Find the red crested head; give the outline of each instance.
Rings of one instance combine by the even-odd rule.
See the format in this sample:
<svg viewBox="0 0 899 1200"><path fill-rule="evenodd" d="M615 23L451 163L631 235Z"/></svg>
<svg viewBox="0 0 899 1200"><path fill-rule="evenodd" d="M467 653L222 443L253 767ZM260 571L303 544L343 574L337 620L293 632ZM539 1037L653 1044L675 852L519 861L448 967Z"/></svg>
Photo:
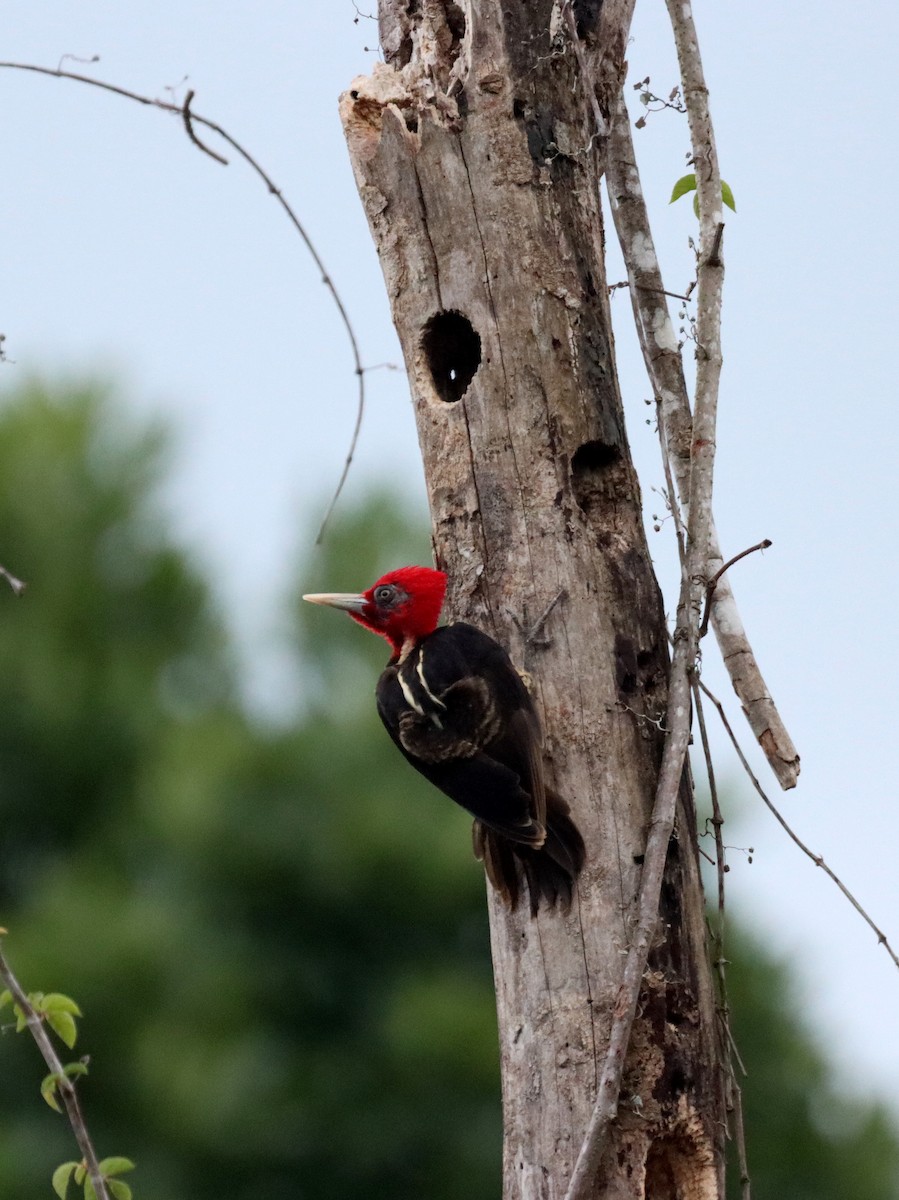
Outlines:
<svg viewBox="0 0 899 1200"><path fill-rule="evenodd" d="M389 572L376 581L366 592L359 594L316 594L303 596L310 602L344 609L359 623L388 640L393 648L395 657L401 654L404 648L433 632L437 626L447 586L447 576L442 572L425 567L409 566Z"/></svg>

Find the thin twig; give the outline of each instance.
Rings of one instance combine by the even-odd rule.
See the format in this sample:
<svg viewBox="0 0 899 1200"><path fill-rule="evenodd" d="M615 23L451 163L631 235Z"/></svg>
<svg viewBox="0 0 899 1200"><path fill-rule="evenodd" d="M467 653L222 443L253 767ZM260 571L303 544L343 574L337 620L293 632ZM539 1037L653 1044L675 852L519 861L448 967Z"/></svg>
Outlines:
<svg viewBox="0 0 899 1200"><path fill-rule="evenodd" d="M731 1050L743 1076L747 1076L748 1072L740 1054L735 1040L728 1026L726 1032Z"/></svg>
<svg viewBox="0 0 899 1200"><path fill-rule="evenodd" d="M561 7L562 16L566 24L570 42L575 54L581 78L584 82L588 100L590 104L595 126L591 139L596 137L605 138L608 133L608 124L600 106L598 92L593 79L594 74L588 61L585 50L577 31L577 22L574 11L573 0L562 0Z"/></svg>
<svg viewBox="0 0 899 1200"><path fill-rule="evenodd" d="M657 424L663 468L665 476L667 493L667 502L674 521L679 558L682 574L685 570L686 558L686 538L681 510L677 498L671 467L667 438L664 425L664 415L660 404L657 408Z"/></svg>
<svg viewBox="0 0 899 1200"><path fill-rule="evenodd" d="M708 581L706 590L709 596L713 593L720 579L728 569L743 558L755 552L764 550L770 548L773 543L770 539L766 538L756 544L747 548L735 555L722 565Z"/></svg>
<svg viewBox="0 0 899 1200"><path fill-rule="evenodd" d="M689 302L691 298L690 291L686 294L675 293L662 288L650 287L646 285L636 285L643 290L668 296L685 302ZM625 280L608 285L608 290L610 294L619 289L625 288L629 288L631 285L629 280Z"/></svg>
<svg viewBox="0 0 899 1200"><path fill-rule="evenodd" d="M339 480L320 525L315 544L320 545L323 541L326 529L340 497L351 467L357 446L363 420L365 403L364 380L364 369L359 366L358 351L354 348L354 353L357 364L355 372L358 378L358 398L356 418L350 442L350 446L345 460Z"/></svg>
<svg viewBox="0 0 899 1200"><path fill-rule="evenodd" d="M540 635L551 613L558 603L567 599L568 595L566 589L562 588L549 603L544 610L525 637L526 644L537 644Z"/></svg>
<svg viewBox="0 0 899 1200"><path fill-rule="evenodd" d="M227 160L213 152L197 138L193 127L198 124L215 133L228 143L264 183L269 193L275 197L302 240L321 274L322 282L330 292L350 342L358 384L357 414L349 449L339 481L316 538L316 545L321 543L327 525L344 486L356 450L365 407L364 369L355 332L341 298L314 244L293 209L271 177L243 145L215 121L189 110L194 93L190 92L184 104L180 105L143 95L117 85L69 71L15 62L1 61L0 68L23 71L82 83L150 107L180 116L191 141L202 151L226 165Z"/></svg>
<svg viewBox="0 0 899 1200"><path fill-rule="evenodd" d="M745 1075L745 1070L730 1026L730 1006L728 998L725 947L725 875L727 871L725 848L722 832L724 821L717 790L716 780L699 684L694 676L692 693L705 761L712 808L712 818L716 855L718 906L718 925L711 934L714 945L713 965L718 979L719 1002L717 1012L725 1043L721 1057L725 1075L724 1084L729 1097L729 1111L733 1113L733 1126L731 1132L736 1141L742 1200L750 1200L751 1187L746 1150L742 1106L742 1091L737 1080L734 1065L735 1057Z"/></svg>
<svg viewBox="0 0 899 1200"><path fill-rule="evenodd" d="M751 1182L748 1169L744 1120L742 1102L742 1089L734 1076L732 1076L732 1086L735 1092L734 1107L735 1127L734 1131L738 1154L738 1163L740 1171L740 1180L739 1178L741 1200L751 1200Z"/></svg>
<svg viewBox="0 0 899 1200"><path fill-rule="evenodd" d="M192 115L190 111L190 105L195 95L194 90L190 89L186 94L183 105L181 110L185 128L189 138L200 150L224 166L228 166L228 160L204 144L198 137L194 129Z"/></svg>
<svg viewBox="0 0 899 1200"><path fill-rule="evenodd" d="M714 768L698 683L694 677L692 689L694 704L704 757L712 807L712 822L716 854L718 915L720 928L718 933L719 957L723 951L723 934L725 903L725 875L727 871L725 849L722 833L724 821L718 797Z"/></svg>
<svg viewBox="0 0 899 1200"><path fill-rule="evenodd" d="M641 290L653 292L683 301L689 303L691 296L689 292L686 294L675 293L662 288L654 288L643 285L638 285Z"/></svg>
<svg viewBox="0 0 899 1200"><path fill-rule="evenodd" d="M886 935L877 925L852 893L825 861L822 856L814 853L801 839L790 826L765 792L751 768L739 742L729 722L722 703L701 681L700 686L705 694L715 706L726 731L747 774L754 788L772 814L790 838L807 857L829 877L875 934L879 943L883 945L895 965L899 968L899 957L892 947Z"/></svg>
<svg viewBox="0 0 899 1200"><path fill-rule="evenodd" d="M378 19L377 15L367 13L363 12L355 2L355 0L353 0L353 8L355 9L357 16L353 23L358 23L358 19L368 19L376 22Z"/></svg>
<svg viewBox="0 0 899 1200"><path fill-rule="evenodd" d="M721 566L709 580L706 586L706 606L700 629L700 640L707 634L710 613L715 591L721 578L734 564L750 554L767 549L773 544L771 540L766 538L760 542L738 553Z"/></svg>
<svg viewBox="0 0 899 1200"><path fill-rule="evenodd" d="M0 577L5 579L16 596L21 596L27 587L26 583L15 576L4 567L0 565Z"/></svg>
<svg viewBox="0 0 899 1200"><path fill-rule="evenodd" d="M111 1200L99 1166L99 1161L82 1113L75 1085L65 1073L64 1067L47 1032L42 1018L32 1005L0 949L0 975L25 1018L27 1026L50 1071L57 1077L56 1090L61 1098L98 1200Z"/></svg>

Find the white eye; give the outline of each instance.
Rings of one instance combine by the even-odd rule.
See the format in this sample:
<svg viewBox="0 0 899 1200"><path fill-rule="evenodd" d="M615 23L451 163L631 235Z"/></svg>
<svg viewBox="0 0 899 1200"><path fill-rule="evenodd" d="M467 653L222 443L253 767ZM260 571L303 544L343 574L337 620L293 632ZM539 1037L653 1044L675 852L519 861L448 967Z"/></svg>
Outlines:
<svg viewBox="0 0 899 1200"><path fill-rule="evenodd" d="M396 589L388 585L378 587L375 591L374 598L377 604L387 606L393 603L396 593Z"/></svg>

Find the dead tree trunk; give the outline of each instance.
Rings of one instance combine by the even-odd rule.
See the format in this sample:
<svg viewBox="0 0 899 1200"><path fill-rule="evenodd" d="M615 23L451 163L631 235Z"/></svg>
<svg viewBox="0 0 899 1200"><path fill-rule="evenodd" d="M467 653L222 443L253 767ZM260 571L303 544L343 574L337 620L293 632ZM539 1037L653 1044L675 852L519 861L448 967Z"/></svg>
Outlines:
<svg viewBox="0 0 899 1200"><path fill-rule="evenodd" d="M555 788L569 799L587 844L588 862L571 915L511 913L490 896L505 1121L504 1196L562 1200L587 1125L620 981L660 758L668 660L665 620L643 532L639 486L630 459L618 386L607 296L599 190L603 149L573 53L551 38L552 0L381 1L380 28L385 60L342 97L341 110L356 178L378 250L410 380L431 505L436 559L450 577L449 617L468 619L493 633L530 675L545 722L547 767ZM703 908L690 788L685 786L670 848L656 939L628 1055L618 1119L595 1188L595 1197L663 1199L723 1196L723 1105L712 986L705 951ZM580 39L601 89L619 87L631 5L624 0L574 4Z"/></svg>

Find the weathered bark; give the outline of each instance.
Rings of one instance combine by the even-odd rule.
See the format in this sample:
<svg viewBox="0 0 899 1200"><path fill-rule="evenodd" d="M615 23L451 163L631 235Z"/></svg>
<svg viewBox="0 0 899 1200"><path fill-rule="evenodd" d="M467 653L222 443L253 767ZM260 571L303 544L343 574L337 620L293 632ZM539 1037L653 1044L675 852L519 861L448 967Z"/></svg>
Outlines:
<svg viewBox="0 0 899 1200"><path fill-rule="evenodd" d="M604 267L598 186L601 163L589 98L580 87L576 59L550 42L551 0L497 1L381 0L381 32L386 61L344 94L341 110L358 185L379 253L409 375L430 497L436 559L450 576L449 616L468 619L493 633L530 675L544 717L548 768L555 787L569 799L588 847L588 861L571 914L510 912L490 898L505 1115L504 1197L562 1197L588 1122L620 980L660 759L668 657L663 612L644 537L638 483L631 463L616 376ZM713 996L706 958L692 797L686 785L669 853L658 928L627 1062L619 1117L596 1184L595 1197L714 1197L721 1194L723 1119ZM619 87L630 5L582 2L573 9L604 88Z"/></svg>

